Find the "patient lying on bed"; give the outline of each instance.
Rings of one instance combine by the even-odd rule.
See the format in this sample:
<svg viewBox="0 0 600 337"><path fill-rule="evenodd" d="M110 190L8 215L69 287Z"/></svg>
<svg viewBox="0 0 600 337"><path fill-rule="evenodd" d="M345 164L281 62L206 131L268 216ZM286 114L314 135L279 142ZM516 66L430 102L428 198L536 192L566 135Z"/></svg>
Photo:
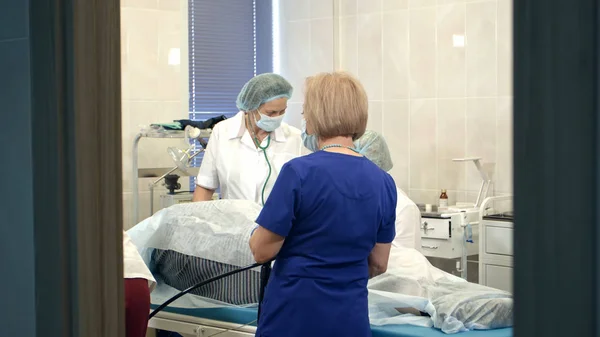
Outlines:
<svg viewBox="0 0 600 337"><path fill-rule="evenodd" d="M208 202L176 205L158 212L152 217L143 221L128 232L158 281L158 286L152 296L152 303L158 304L175 294L204 280L254 262L247 243L260 207L252 202L237 200L221 200ZM387 272L369 281L369 314L372 325L407 324L436 327L447 333L478 329L490 329L512 326L512 296L508 293L471 283L433 267L423 255L414 249L393 246ZM258 300L260 273L256 270L250 270L202 287L174 303L178 307L207 307L256 304Z"/></svg>
<svg viewBox="0 0 600 337"><path fill-rule="evenodd" d="M152 254L154 269L164 283L178 290L184 290L203 281L227 272L233 271L239 267L179 253L175 251L156 249ZM245 305L257 303L259 299L260 271L248 270L193 290L192 294L222 302L237 305Z"/></svg>

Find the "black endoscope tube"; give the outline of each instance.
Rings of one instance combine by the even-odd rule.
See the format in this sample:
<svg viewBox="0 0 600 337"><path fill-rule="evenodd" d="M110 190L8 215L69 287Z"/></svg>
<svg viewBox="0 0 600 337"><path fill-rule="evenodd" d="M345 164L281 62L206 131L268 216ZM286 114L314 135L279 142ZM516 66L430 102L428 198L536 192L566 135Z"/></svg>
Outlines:
<svg viewBox="0 0 600 337"><path fill-rule="evenodd" d="M261 266L260 283L259 304L258 302L257 324L261 314L261 308L265 292L266 287L270 276L271 270L271 262L267 262Z"/></svg>
<svg viewBox="0 0 600 337"><path fill-rule="evenodd" d="M259 299L258 316L260 316L260 312L261 304L264 294L264 289L268 281L271 269L271 261L264 264L257 263L244 267L213 277L207 280L201 282L183 291L172 297L168 300L155 309L149 316L149 320L153 318L157 313L161 311L170 304L178 299L184 295L198 288L210 283L229 276L251 269L261 266L261 286L259 294ZM265 274L267 274L265 278Z"/></svg>

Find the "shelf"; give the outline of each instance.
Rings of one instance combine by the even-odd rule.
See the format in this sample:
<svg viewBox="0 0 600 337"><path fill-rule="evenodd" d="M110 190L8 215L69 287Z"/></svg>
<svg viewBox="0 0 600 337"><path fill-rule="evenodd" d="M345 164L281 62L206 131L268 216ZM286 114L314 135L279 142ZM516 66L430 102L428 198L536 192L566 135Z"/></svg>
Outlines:
<svg viewBox="0 0 600 337"><path fill-rule="evenodd" d="M137 170L139 178L156 178L161 176L172 170L172 166L167 168L141 168ZM199 169L198 167L192 167L188 169L189 174L187 174L178 169L170 174L176 174L182 177L197 176Z"/></svg>
<svg viewBox="0 0 600 337"><path fill-rule="evenodd" d="M186 133L182 130L167 130L162 128L150 127L142 129L138 135L139 137L150 138L184 138ZM209 138L211 133L211 129L203 129L205 130L200 130L200 134L199 138Z"/></svg>

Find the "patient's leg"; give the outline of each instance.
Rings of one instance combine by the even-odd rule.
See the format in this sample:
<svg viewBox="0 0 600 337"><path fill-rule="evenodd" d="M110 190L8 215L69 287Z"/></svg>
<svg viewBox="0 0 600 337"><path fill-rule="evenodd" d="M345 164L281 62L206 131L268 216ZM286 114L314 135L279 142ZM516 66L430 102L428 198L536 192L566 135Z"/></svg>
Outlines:
<svg viewBox="0 0 600 337"><path fill-rule="evenodd" d="M150 307L150 293L147 279L136 278L131 279L125 279L125 301L126 323L126 337L145 337L148 323L148 319Z"/></svg>

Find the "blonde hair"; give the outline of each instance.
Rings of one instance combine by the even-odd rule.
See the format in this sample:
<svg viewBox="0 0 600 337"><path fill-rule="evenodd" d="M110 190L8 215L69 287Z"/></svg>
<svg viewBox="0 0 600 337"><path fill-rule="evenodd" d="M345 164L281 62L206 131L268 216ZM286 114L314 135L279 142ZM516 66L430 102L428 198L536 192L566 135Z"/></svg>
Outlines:
<svg viewBox="0 0 600 337"><path fill-rule="evenodd" d="M333 73L321 73L306 79L305 88L305 96L303 110L306 121L315 135L321 139L327 139L340 136L348 136L355 140L361 137L365 133L368 117L368 99L365 91L361 83L351 75L343 72L335 72Z"/></svg>

